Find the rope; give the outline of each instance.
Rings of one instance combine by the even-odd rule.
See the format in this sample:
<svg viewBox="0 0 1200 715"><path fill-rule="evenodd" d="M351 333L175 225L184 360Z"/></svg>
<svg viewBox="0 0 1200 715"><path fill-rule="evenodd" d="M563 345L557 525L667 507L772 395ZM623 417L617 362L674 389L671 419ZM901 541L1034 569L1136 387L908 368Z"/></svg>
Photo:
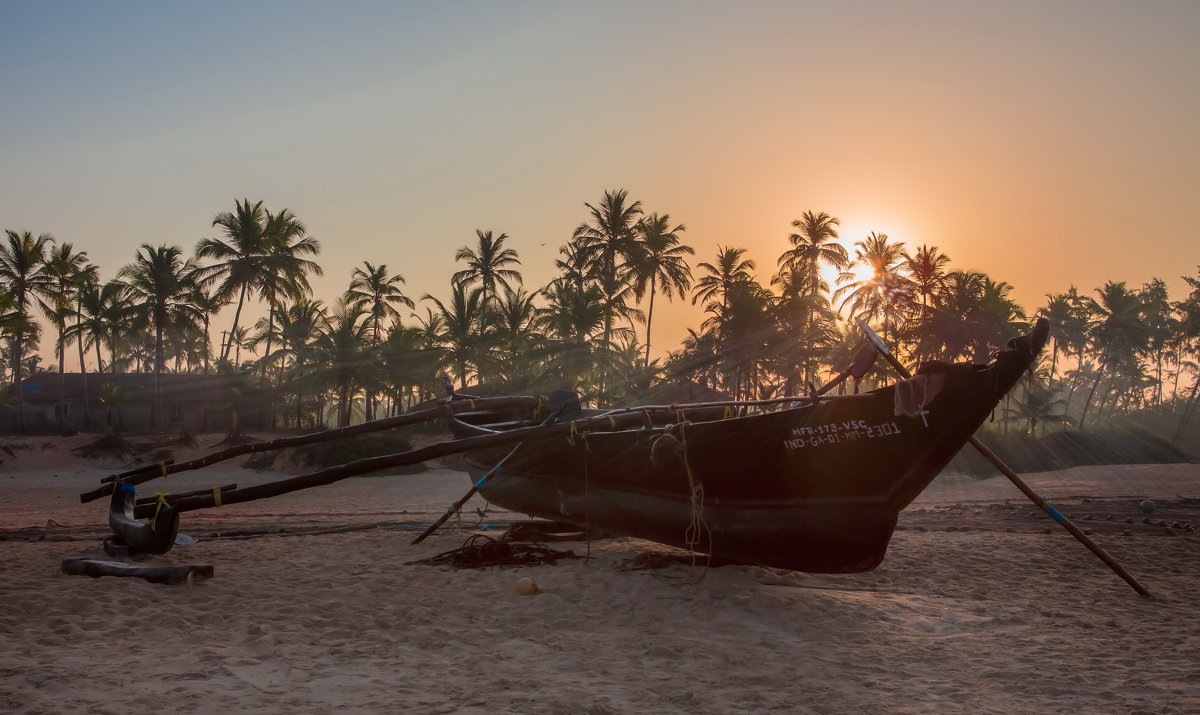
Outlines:
<svg viewBox="0 0 1200 715"><path fill-rule="evenodd" d="M689 523L685 533L685 542L693 552L697 551L701 541L701 532L708 535L709 554L706 564L706 572L711 562L712 533L703 517L704 495L704 487L696 479L688 458L688 451L686 433L686 422L680 422L680 443L683 463L689 484ZM694 554L691 562L695 565L695 559Z"/></svg>
<svg viewBox="0 0 1200 715"><path fill-rule="evenodd" d="M585 433L582 437L584 446L583 455L584 477L584 498L585 512L584 516L585 526L585 558L590 561L591 557L591 535L590 512L590 488L589 457L591 450Z"/></svg>
<svg viewBox="0 0 1200 715"><path fill-rule="evenodd" d="M155 495L157 499L155 511L150 522L151 531L156 530L157 519L161 511L164 506L170 507L170 505L166 498L168 494L161 492L157 492Z"/></svg>
<svg viewBox="0 0 1200 715"><path fill-rule="evenodd" d="M222 495L220 487L214 487L212 490L214 502L214 508L222 506Z"/></svg>

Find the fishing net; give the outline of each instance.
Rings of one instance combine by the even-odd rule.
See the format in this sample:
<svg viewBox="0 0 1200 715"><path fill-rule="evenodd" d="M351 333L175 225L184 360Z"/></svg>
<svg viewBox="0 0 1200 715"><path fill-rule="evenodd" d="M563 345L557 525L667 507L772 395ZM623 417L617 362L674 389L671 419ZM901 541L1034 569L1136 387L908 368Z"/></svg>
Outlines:
<svg viewBox="0 0 1200 715"><path fill-rule="evenodd" d="M407 565L451 566L455 568L483 568L497 566L525 566L554 564L561 559L575 559L582 558L571 551L557 550L534 544L520 544L495 539L486 535L478 534L469 537L461 547L428 558L406 562Z"/></svg>

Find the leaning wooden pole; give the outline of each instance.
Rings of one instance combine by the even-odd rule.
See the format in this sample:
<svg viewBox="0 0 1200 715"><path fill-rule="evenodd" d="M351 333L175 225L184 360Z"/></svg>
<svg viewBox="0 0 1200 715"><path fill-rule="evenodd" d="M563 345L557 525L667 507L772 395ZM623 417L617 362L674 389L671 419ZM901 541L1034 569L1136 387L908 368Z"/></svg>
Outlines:
<svg viewBox="0 0 1200 715"><path fill-rule="evenodd" d="M409 451L360 460L308 474L230 491L220 495L219 503L212 492L172 501L171 505L179 512L183 512L273 497L295 491L329 484L358 475L401 466L408 466L451 454L477 449L488 448L531 439L561 435L566 439L583 432L624 429L645 424L643 415L637 413L625 415L606 415L567 422L534 426L452 440Z"/></svg>
<svg viewBox="0 0 1200 715"><path fill-rule="evenodd" d="M435 532L447 521L460 511L463 505L476 494L479 490L504 464L521 447L522 443L518 443L508 454L491 468L484 476L474 483L465 495L454 502L442 516L429 526L424 529L410 544L415 545L420 543Z"/></svg>
<svg viewBox="0 0 1200 715"><path fill-rule="evenodd" d="M247 454L300 446L349 437L354 435L426 422L448 417L461 412L477 409L492 409L536 406L541 398L530 396L483 398L457 401L388 418L366 422L357 425L268 441L253 442L237 445L182 463L166 462L141 467L104 478L100 488L81 494L80 501L86 503L111 494L117 482L137 485L167 475L201 468L222 461Z"/></svg>
<svg viewBox="0 0 1200 715"><path fill-rule="evenodd" d="M1021 492L1055 521L1061 525L1136 591L1142 596L1149 597L1151 593L1142 585L1110 555L1075 525L1064 515L1038 495L1005 463L993 452L973 436L968 441L977 451L1011 481ZM863 321L859 320L860 325L876 348L901 377L908 379L912 374L891 352L879 336Z"/></svg>

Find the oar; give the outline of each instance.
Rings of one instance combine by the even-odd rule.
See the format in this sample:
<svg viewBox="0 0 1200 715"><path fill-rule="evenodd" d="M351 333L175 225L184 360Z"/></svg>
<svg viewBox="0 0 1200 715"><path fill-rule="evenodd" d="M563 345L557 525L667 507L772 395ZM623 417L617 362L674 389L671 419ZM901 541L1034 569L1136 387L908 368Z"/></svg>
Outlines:
<svg viewBox="0 0 1200 715"><path fill-rule="evenodd" d="M511 451L474 484L466 494L455 502L451 506L439 519L425 529L410 544L417 545L429 536L454 515L458 513L466 502L477 493L482 486L493 476L512 455L516 453L523 443L518 443Z"/></svg>
<svg viewBox="0 0 1200 715"><path fill-rule="evenodd" d="M990 462L1036 505L1062 526L1095 555L1142 596L1151 596L1150 592L1143 586L1105 551L1059 511L1040 497L1005 463L994 453L972 435L968 441L982 456ZM906 379L911 377L911 373L892 354L885 343L862 319L857 321L880 354L884 357L900 376Z"/></svg>

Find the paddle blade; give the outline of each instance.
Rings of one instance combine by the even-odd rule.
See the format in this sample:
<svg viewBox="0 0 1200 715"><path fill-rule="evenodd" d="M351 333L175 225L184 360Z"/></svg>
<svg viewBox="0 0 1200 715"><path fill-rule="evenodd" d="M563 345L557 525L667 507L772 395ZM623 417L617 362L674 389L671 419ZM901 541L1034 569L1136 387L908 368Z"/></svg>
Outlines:
<svg viewBox="0 0 1200 715"><path fill-rule="evenodd" d="M857 380L861 380L872 368L878 354L876 347L870 343L865 343L856 352L849 370L851 376Z"/></svg>

